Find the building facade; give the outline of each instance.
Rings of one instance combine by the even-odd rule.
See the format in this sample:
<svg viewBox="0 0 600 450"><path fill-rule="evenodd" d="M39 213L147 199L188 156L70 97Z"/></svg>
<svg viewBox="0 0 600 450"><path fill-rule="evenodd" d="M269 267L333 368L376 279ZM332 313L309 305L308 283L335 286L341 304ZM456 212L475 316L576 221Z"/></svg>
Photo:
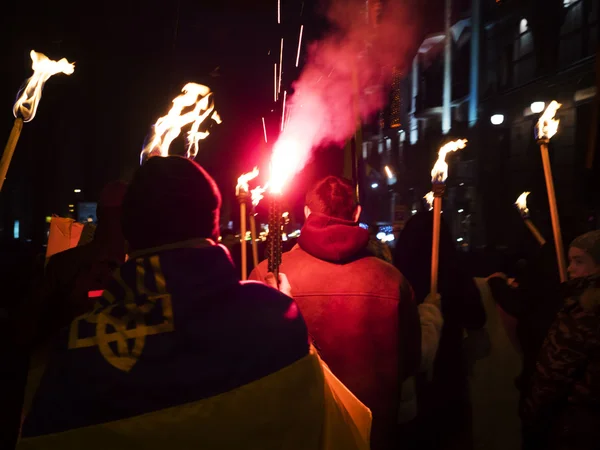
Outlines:
<svg viewBox="0 0 600 450"><path fill-rule="evenodd" d="M599 1L595 0L504 0L473 0L465 8L446 0L445 27L427 35L415 53L411 66L394 81L389 107L376 129L365 133L363 152L366 170L366 199L380 220L394 221L394 210L401 206L411 214L422 207L421 197L430 190L429 174L439 148L446 141L465 137L470 141L466 149L451 157L444 216L451 227L458 245L466 249L484 246L517 247L525 232L513 203L521 191L531 191L530 201L533 218L546 236L552 236L540 153L534 137L534 126L546 105L554 99L563 105L558 114L561 129L552 141L550 150L558 202L565 238L597 226L598 170L598 70ZM393 171L395 177L386 177L386 166Z"/></svg>

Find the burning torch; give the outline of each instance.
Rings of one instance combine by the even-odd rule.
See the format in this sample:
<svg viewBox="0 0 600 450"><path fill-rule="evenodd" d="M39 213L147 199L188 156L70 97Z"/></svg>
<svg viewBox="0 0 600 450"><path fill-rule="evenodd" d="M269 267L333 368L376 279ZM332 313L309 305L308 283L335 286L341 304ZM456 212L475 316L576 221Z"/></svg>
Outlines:
<svg viewBox="0 0 600 450"><path fill-rule="evenodd" d="M259 186L251 191L251 196L252 210L250 216L250 222L252 242L253 261L254 267L257 267L259 262L258 259L258 246L257 242L258 236L256 226L256 208L261 200L264 198L264 193L268 187L268 185L263 188Z"/></svg>
<svg viewBox="0 0 600 450"><path fill-rule="evenodd" d="M286 139L280 139L274 146L270 164L269 197L268 230L269 229L267 240L268 271L274 274L278 284L279 282L279 270L282 260L282 235L283 223L281 203L281 197L284 185L288 182L290 177L294 174L298 162L296 159L299 154L298 144L292 140Z"/></svg>
<svg viewBox="0 0 600 450"><path fill-rule="evenodd" d="M240 209L241 257L241 280L247 280L247 253L246 238L247 228L246 224L247 208L247 202L249 194L249 181L255 178L259 175L259 171L257 167L255 167L252 172L247 173L240 176L236 187L236 196L240 205Z"/></svg>
<svg viewBox="0 0 600 450"><path fill-rule="evenodd" d="M33 76L27 80L27 84L21 92L13 107L13 112L15 119L9 138L0 161L0 192L1 190L13 155L23 127L23 122L29 122L35 117L45 82L53 75L60 73L71 75L74 71L74 64L69 62L64 58L58 61L51 60L42 53L38 53L33 50L30 53L32 61Z"/></svg>
<svg viewBox="0 0 600 450"><path fill-rule="evenodd" d="M554 119L556 112L562 105L555 101L552 101L538 121L535 131L537 142L540 147L547 190L553 230L559 274L562 283L567 280L567 270L560 225L557 207L556 198L549 156L548 147L550 140L558 131L559 121Z"/></svg>
<svg viewBox="0 0 600 450"><path fill-rule="evenodd" d="M199 142L209 136L209 131L199 129L210 119L219 125L222 121L216 110L212 92L209 87L194 83L187 83L182 89L182 93L172 101L173 105L166 116L159 118L153 127L152 132L141 153L141 163L151 156L168 156L171 143L179 136L184 126L191 125L187 135L187 148L186 157L193 160L198 152Z"/></svg>
<svg viewBox="0 0 600 450"><path fill-rule="evenodd" d="M279 284L279 270L282 260L282 230L283 224L281 208L281 192L271 191L269 202L268 227L269 231L267 241L268 271L275 275L275 279Z"/></svg>
<svg viewBox="0 0 600 450"><path fill-rule="evenodd" d="M440 148L438 158L431 172L432 177L433 207L433 225L432 248L431 277L431 293L433 298L437 297L439 255L439 247L441 220L441 215L442 199L445 193L445 183L448 173L448 165L445 160L448 153L462 149L466 146L467 140L462 138L461 140L450 142Z"/></svg>
<svg viewBox="0 0 600 450"><path fill-rule="evenodd" d="M535 225L532 222L529 215L529 210L527 206L527 197L531 192L523 192L518 198L515 204L519 210L525 224L530 231L533 235L539 244L541 246L545 245L546 241Z"/></svg>

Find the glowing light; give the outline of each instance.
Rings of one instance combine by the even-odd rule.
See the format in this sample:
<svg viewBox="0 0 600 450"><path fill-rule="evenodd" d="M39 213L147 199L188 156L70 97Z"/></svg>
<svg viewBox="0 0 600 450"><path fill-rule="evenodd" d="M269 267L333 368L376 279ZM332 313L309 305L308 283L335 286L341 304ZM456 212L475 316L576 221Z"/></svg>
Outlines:
<svg viewBox="0 0 600 450"><path fill-rule="evenodd" d="M301 25L299 37L298 46L296 63L296 67L298 67L302 41L303 29L303 25Z"/></svg>
<svg viewBox="0 0 600 450"><path fill-rule="evenodd" d="M282 218L287 219L289 216L289 212L286 212L282 213Z"/></svg>
<svg viewBox="0 0 600 450"><path fill-rule="evenodd" d="M189 83L184 86L180 95L173 100L173 106L166 116L159 118L153 127L151 136L141 153L141 159L153 156L168 156L171 143L179 136L184 126L191 124L187 139L188 145L186 156L193 159L196 155L198 150L198 142L206 138L210 133L206 131L200 131L200 127L207 119L211 119L220 125L221 120L215 108L212 92L209 87L194 83ZM185 112L183 110L192 107L191 111Z"/></svg>
<svg viewBox="0 0 600 450"><path fill-rule="evenodd" d="M491 116L490 120L493 125L501 125L504 121L504 115L500 114L496 114L492 116Z"/></svg>
<svg viewBox="0 0 600 450"><path fill-rule="evenodd" d="M528 30L528 23L527 19L523 18L520 23L520 34L526 33Z"/></svg>
<svg viewBox="0 0 600 450"><path fill-rule="evenodd" d="M74 189L74 193L81 193L82 192L81 189Z"/></svg>
<svg viewBox="0 0 600 450"><path fill-rule="evenodd" d="M243 174L238 178L236 188L236 196L243 192L247 193L249 190L249 181L257 177L259 173L258 167L255 167L251 172Z"/></svg>
<svg viewBox="0 0 600 450"><path fill-rule="evenodd" d="M432 208L433 210L434 194L434 193L430 191L423 197L426 201L428 203L430 211Z"/></svg>
<svg viewBox="0 0 600 450"><path fill-rule="evenodd" d="M527 205L527 198L530 193L531 192L523 192L518 198L515 203L522 215L528 215L529 211Z"/></svg>
<svg viewBox="0 0 600 450"><path fill-rule="evenodd" d="M27 81L25 87L21 90L17 99L13 107L13 113L15 118L22 117L24 122L29 122L35 117L42 93L45 82L52 76L59 73L69 75L74 72L74 64L69 62L64 58L58 61L51 60L43 54L31 50L30 55L32 62L33 75Z"/></svg>
<svg viewBox="0 0 600 450"><path fill-rule="evenodd" d="M460 237L461 238L457 238L457 242L463 242L464 239Z"/></svg>
<svg viewBox="0 0 600 450"><path fill-rule="evenodd" d="M387 177L390 179L393 178L393 173L389 167L390 166L385 166L384 169L385 172Z"/></svg>
<svg viewBox="0 0 600 450"><path fill-rule="evenodd" d="M463 213L464 211L464 209L460 209L459 208L458 213Z"/></svg>
<svg viewBox="0 0 600 450"><path fill-rule="evenodd" d="M269 142L267 140L267 134L265 121L264 117L262 117L262 121L264 134L265 143Z"/></svg>
<svg viewBox="0 0 600 450"><path fill-rule="evenodd" d="M537 114L542 112L545 108L545 102L533 102L530 106L532 113Z"/></svg>
<svg viewBox="0 0 600 450"><path fill-rule="evenodd" d="M69 204L68 207L70 208L74 208L74 204Z"/></svg>
<svg viewBox="0 0 600 450"><path fill-rule="evenodd" d="M281 22L281 0L278 0L277 3L277 23L280 24Z"/></svg>
<svg viewBox="0 0 600 450"><path fill-rule="evenodd" d="M379 240L383 241L386 237L387 236L386 233L382 232L378 232L380 233L377 233L376 238Z"/></svg>
<svg viewBox="0 0 600 450"><path fill-rule="evenodd" d="M296 172L301 165L305 153L300 146L297 141L287 138L280 138L274 146L271 160L269 190L274 193L281 193L285 185Z"/></svg>
<svg viewBox="0 0 600 450"><path fill-rule="evenodd" d="M562 105L555 101L552 101L538 121L536 129L538 139L551 139L558 131L560 121L555 119L554 118L558 110Z"/></svg>
<svg viewBox="0 0 600 450"><path fill-rule="evenodd" d="M378 183L372 183L371 186L371 188L375 189L378 188L379 184L378 186Z"/></svg>
<svg viewBox="0 0 600 450"><path fill-rule="evenodd" d="M414 209L411 211L412 215L418 214L417 213L418 211Z"/></svg>
<svg viewBox="0 0 600 450"><path fill-rule="evenodd" d="M432 178L432 183L442 183L446 181L448 173L448 165L445 160L448 153L453 152L465 148L467 141L466 139L458 139L460 140L453 141L446 144L440 148L439 153L438 159L435 164L431 172Z"/></svg>

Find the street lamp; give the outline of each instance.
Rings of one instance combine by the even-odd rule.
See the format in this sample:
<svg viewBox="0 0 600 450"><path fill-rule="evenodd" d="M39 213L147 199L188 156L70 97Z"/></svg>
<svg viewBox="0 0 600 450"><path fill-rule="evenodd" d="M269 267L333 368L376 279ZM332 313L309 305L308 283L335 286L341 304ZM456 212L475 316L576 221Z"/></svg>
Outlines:
<svg viewBox="0 0 600 450"><path fill-rule="evenodd" d="M491 116L490 120L493 125L498 126L496 125L501 125L504 121L504 115L500 114L496 114L492 116Z"/></svg>

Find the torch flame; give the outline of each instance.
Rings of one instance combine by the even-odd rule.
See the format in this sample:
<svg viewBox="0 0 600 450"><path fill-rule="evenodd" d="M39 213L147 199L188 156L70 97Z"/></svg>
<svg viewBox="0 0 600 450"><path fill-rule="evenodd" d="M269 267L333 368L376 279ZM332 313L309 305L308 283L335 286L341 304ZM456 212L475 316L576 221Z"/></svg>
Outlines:
<svg viewBox="0 0 600 450"><path fill-rule="evenodd" d="M531 193L529 192L523 192L518 198L515 204L516 204L521 213L525 216L529 214L529 211L527 205L527 196Z"/></svg>
<svg viewBox="0 0 600 450"><path fill-rule="evenodd" d="M74 71L74 63L70 63L64 58L58 61L51 60L43 54L31 50L30 55L32 62L33 76L29 78L24 89L21 90L18 98L13 107L13 113L15 117L22 117L24 122L29 122L35 117L45 82L53 75L60 73L71 75Z"/></svg>
<svg viewBox="0 0 600 450"><path fill-rule="evenodd" d="M219 125L222 121L216 110L210 88L206 86L194 83L188 83L182 89L183 93L173 100L173 106L166 116L159 118L153 128L152 135L142 151L142 162L146 157L155 156L168 156L171 143L180 135L182 127L191 124L190 130L187 134L188 149L185 157L194 158L198 151L198 142L206 138L210 133L206 131L200 131L200 127L209 117ZM189 111L184 113L184 109L194 107Z"/></svg>
<svg viewBox="0 0 600 450"><path fill-rule="evenodd" d="M269 188L268 184L263 187L259 186L252 190L251 193L251 199L253 207L256 207L264 197L264 192Z"/></svg>
<svg viewBox="0 0 600 450"><path fill-rule="evenodd" d="M431 191L430 191L423 197L429 205L431 211L432 207L433 209L434 197L434 193Z"/></svg>
<svg viewBox="0 0 600 450"><path fill-rule="evenodd" d="M465 148L467 141L466 139L458 139L460 140L453 141L446 144L440 148L439 153L438 159L435 164L431 172L432 178L432 183L443 183L446 181L448 173L448 165L445 160L448 153L456 151Z"/></svg>
<svg viewBox="0 0 600 450"><path fill-rule="evenodd" d="M557 111L562 105L557 102L553 100L548 106L544 113L540 118L537 124L536 130L538 139L550 139L557 133L559 124L560 121L554 119Z"/></svg>
<svg viewBox="0 0 600 450"><path fill-rule="evenodd" d="M236 188L236 196L243 192L247 193L249 190L249 181L255 178L259 175L259 171L258 167L255 167L252 172L247 173L243 174L238 178L238 182Z"/></svg>

